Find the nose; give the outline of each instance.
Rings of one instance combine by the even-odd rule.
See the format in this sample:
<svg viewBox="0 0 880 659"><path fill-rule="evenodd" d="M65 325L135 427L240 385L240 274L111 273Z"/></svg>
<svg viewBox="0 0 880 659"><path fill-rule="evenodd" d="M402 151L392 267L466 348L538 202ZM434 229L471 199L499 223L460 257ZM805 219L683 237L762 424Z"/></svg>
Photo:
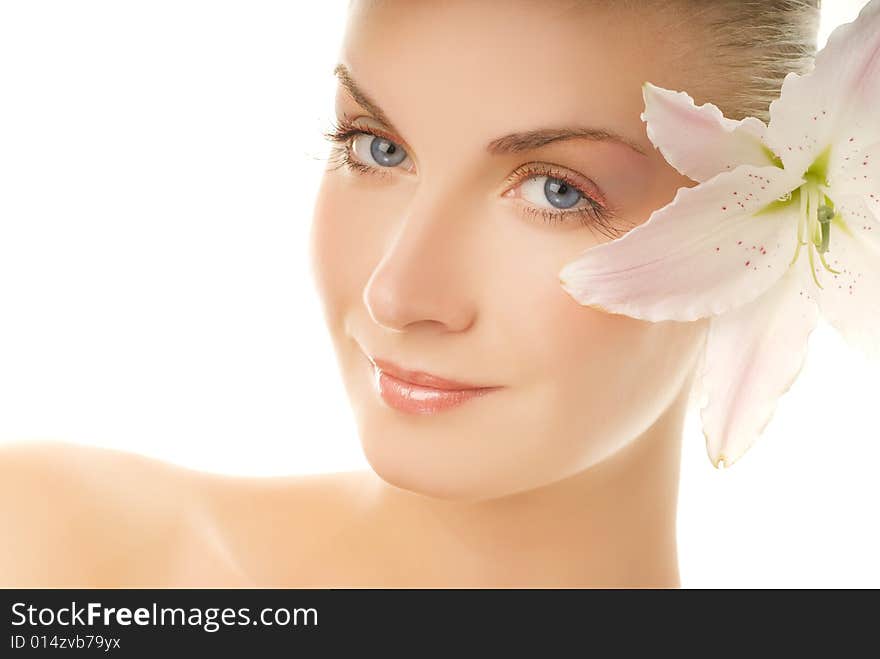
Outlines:
<svg viewBox="0 0 880 659"><path fill-rule="evenodd" d="M458 204L447 204L436 198L417 197L408 207L409 213L401 219L380 260L372 272L364 288L363 301L374 322L384 328L395 332L411 331L417 326L433 327L439 331L460 332L469 328L476 319L476 287L473 281L474 233L466 231L468 226L474 226Z"/></svg>

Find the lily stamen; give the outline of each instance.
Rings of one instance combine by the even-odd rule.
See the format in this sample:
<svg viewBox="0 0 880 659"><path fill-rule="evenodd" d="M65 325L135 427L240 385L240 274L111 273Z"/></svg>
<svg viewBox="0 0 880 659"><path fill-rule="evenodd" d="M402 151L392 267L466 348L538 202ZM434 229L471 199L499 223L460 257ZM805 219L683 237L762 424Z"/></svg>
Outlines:
<svg viewBox="0 0 880 659"><path fill-rule="evenodd" d="M796 249L790 266L796 262L802 246L808 246L812 278L819 288L823 288L816 275L813 252L814 248L824 269L836 275L842 273L830 266L825 259L825 253L829 250L831 222L837 216L833 203L827 194L827 187L814 181L809 181L800 189L800 208ZM810 234L809 240L804 240L804 233ZM820 198L825 202L820 205Z"/></svg>
<svg viewBox="0 0 880 659"><path fill-rule="evenodd" d="M818 251L823 254L828 251L830 235L830 223L834 213L833 209L826 205L823 205L818 208L817 218L820 225L821 239L820 243L818 247Z"/></svg>
<svg viewBox="0 0 880 659"><path fill-rule="evenodd" d="M801 247L807 244L803 239L804 228L807 211L807 203L806 194L799 194L800 208L797 233L797 243L793 258L789 264L790 267L797 261ZM789 200L792 195L789 194Z"/></svg>

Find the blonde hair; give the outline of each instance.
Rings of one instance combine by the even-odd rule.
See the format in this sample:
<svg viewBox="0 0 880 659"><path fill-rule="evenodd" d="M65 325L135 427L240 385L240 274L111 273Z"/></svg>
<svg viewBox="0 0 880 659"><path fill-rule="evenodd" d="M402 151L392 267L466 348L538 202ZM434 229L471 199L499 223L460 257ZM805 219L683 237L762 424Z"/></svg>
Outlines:
<svg viewBox="0 0 880 659"><path fill-rule="evenodd" d="M698 77L688 91L698 105L709 101L719 107L727 117L738 120L750 115L769 123L769 105L778 96L785 76L792 71L802 75L812 70L817 45L821 0L566 0L564 10L587 14L597 8L631 15L622 20L638 20L640 14L649 13L658 20L650 23L657 32L653 47L662 49L671 64Z"/></svg>
<svg viewBox="0 0 880 659"><path fill-rule="evenodd" d="M735 119L752 116L769 122L769 105L778 95L785 76L792 71L802 75L812 70L817 44L821 0L681 0L689 5L691 18L695 21L708 41L700 46L705 49L704 56L717 76L704 85L710 98L729 117Z"/></svg>

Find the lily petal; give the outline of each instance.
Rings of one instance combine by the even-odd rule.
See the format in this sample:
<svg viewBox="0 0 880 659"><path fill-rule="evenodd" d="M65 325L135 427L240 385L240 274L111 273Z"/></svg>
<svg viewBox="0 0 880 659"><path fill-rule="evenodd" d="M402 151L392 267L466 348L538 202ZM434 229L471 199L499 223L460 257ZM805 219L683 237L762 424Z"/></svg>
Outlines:
<svg viewBox="0 0 880 659"><path fill-rule="evenodd" d="M787 392L801 371L807 351L808 339L818 320L818 308L814 299L808 294L807 271L799 261L775 284L765 293L752 302L712 319L709 327L700 381L707 404L700 410L708 455L713 465L729 467L753 445L773 416L780 396Z"/></svg>
<svg viewBox="0 0 880 659"><path fill-rule="evenodd" d="M652 321L671 320L687 321L723 312L752 300L765 291L786 272L796 243L798 212L794 204L781 205L776 209L754 214L801 185L803 180L779 168L742 165L730 172L725 172L697 186L680 188L671 202L651 215L648 220L615 240L593 246L562 268L559 274L562 287L580 303L612 312Z"/></svg>
<svg viewBox="0 0 880 659"><path fill-rule="evenodd" d="M825 271L817 264L817 276L824 287L818 293L819 304L823 315L844 337L849 343L863 352L870 358L880 360L880 221L867 207L862 196L852 195L837 203L837 209L846 225L832 221L829 248L826 258L829 265L841 274L835 275Z"/></svg>
<svg viewBox="0 0 880 659"><path fill-rule="evenodd" d="M849 155L839 157L829 171L828 183L832 193L839 191L845 194L860 194L868 197L870 203L880 203L880 141L858 150L852 150Z"/></svg>
<svg viewBox="0 0 880 659"><path fill-rule="evenodd" d="M726 118L718 107L711 103L696 106L692 97L683 91L675 92L646 82L643 86L645 109L640 118L647 123L647 135L668 162L682 174L698 182L703 182L722 172L732 170L740 164L751 164L759 166L770 166L774 164L769 151L762 141L768 127L760 120L751 116L739 121Z"/></svg>
<svg viewBox="0 0 880 659"><path fill-rule="evenodd" d="M822 151L831 144L856 145L860 148L880 140L880 124L877 120L877 103L880 98L880 0L871 0L862 10L855 21L838 26L831 34L824 48L817 54L813 71L801 76L792 71L785 77L779 97L770 104L770 121L765 141L782 160L786 168L802 174Z"/></svg>

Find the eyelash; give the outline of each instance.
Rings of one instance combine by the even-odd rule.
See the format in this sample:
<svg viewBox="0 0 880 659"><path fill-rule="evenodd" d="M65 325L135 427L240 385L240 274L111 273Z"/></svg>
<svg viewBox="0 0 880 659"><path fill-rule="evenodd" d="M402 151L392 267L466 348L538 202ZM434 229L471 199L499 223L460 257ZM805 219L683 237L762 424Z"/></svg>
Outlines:
<svg viewBox="0 0 880 659"><path fill-rule="evenodd" d="M549 165L538 163L529 165L528 170L515 172L506 181L512 185L521 183L535 176L546 176L561 180L578 192L589 204L576 210L551 211L544 208L524 207L523 212L551 224L568 222L571 215L584 226L597 229L612 240L627 232L615 225L619 217L615 208L600 204L580 189L571 176ZM351 143L358 135L370 135L400 144L389 136L376 129L356 126L349 120L344 118L340 120L334 119L330 130L324 133L324 137L334 144L331 160L336 159L337 163L334 169L343 166L358 173L386 178L390 172L363 163L351 154Z"/></svg>

